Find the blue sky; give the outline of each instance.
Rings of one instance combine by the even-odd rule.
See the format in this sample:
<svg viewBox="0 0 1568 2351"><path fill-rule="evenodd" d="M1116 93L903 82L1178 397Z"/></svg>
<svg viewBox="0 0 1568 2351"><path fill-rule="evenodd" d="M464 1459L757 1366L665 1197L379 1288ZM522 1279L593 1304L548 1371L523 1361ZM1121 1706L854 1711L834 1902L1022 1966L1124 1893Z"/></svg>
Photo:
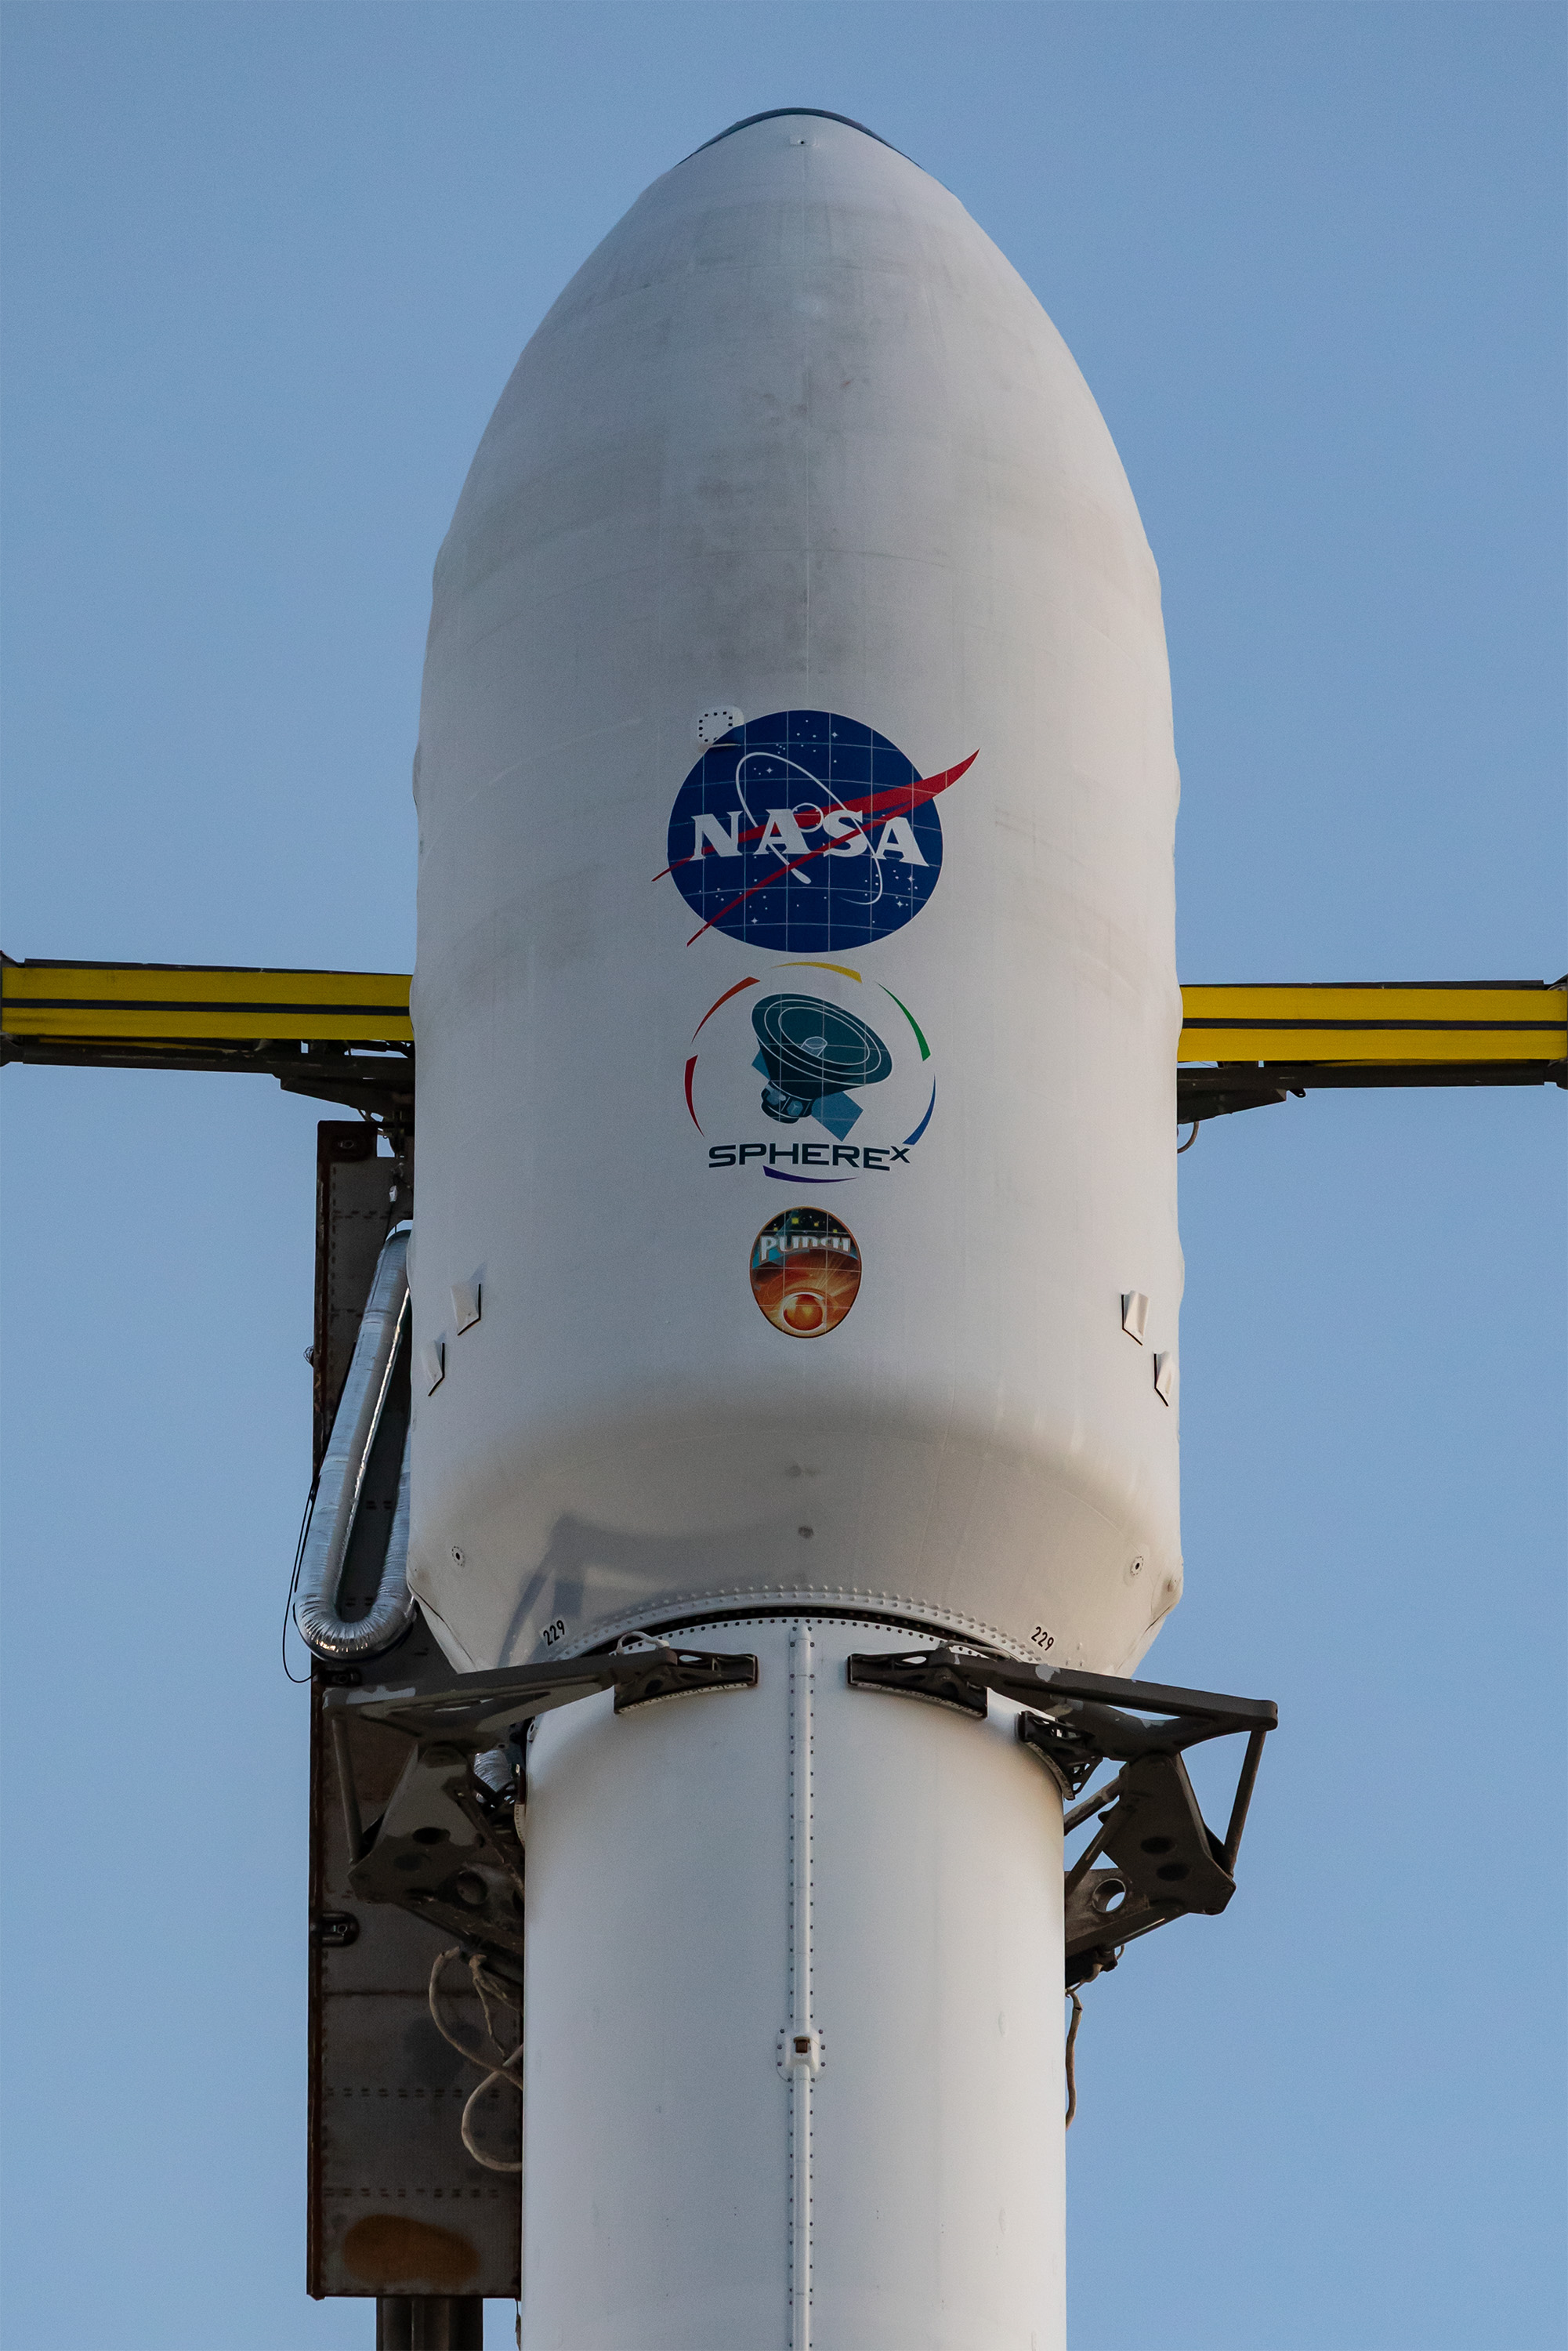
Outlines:
<svg viewBox="0 0 1568 2351"><path fill-rule="evenodd" d="M798 101L864 120L951 186L1035 287L1081 362L1124 456L1163 576L1184 789L1177 865L1186 979L1554 977L1568 963L1564 878L1564 13L1555 5L71 5L3 8L5 946L20 954L408 968L413 946L412 760L431 565L473 450L518 350L566 278L651 178L737 117ZM1563 1100L1557 1094L1329 1095L1211 1124L1182 1162L1186 1598L1146 1670L1281 1702L1230 1913L1162 1935L1089 1993L1070 2159L1073 2351L1550 2351L1563 2340ZM277 1631L308 1467L314 1109L256 1080L5 1072L6 2321L13 2351L305 2351L371 2341L369 2311L303 2298L305 1709L277 1669Z"/></svg>

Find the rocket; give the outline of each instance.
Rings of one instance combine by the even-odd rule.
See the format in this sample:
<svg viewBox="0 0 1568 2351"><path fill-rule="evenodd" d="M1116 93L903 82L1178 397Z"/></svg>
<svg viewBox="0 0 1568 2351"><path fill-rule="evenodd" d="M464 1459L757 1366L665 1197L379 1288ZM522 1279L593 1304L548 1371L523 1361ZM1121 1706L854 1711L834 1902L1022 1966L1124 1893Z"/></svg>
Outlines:
<svg viewBox="0 0 1568 2351"><path fill-rule="evenodd" d="M1052 1690L1133 1671L1180 1593L1173 836L1178 790L1158 577L1121 463L1083 379L1037 298L951 193L876 135L835 115L795 109L742 121L656 180L585 263L528 344L484 436L436 563L419 736L418 1191L407 1270L414 1326L409 1583L459 1677L696 1651L751 1660L745 1684L629 1708L608 1689L531 1718L518 1754L526 1861L523 2342L533 2351L907 2350L958 2343L1053 2351L1063 2342L1063 1774Z"/></svg>

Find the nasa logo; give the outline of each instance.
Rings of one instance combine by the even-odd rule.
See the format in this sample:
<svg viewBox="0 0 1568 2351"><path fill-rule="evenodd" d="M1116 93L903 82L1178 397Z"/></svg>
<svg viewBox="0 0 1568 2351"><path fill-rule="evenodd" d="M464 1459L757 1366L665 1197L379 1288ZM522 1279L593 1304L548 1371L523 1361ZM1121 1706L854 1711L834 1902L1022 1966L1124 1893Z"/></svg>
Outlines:
<svg viewBox="0 0 1568 2351"><path fill-rule="evenodd" d="M941 773L924 777L894 745L865 725L825 711L786 711L738 725L704 752L677 794L668 825L666 869L701 924L688 944L714 928L757 949L813 956L864 947L899 929L922 909L936 886L942 862L942 828L936 799L967 772L977 752Z"/></svg>

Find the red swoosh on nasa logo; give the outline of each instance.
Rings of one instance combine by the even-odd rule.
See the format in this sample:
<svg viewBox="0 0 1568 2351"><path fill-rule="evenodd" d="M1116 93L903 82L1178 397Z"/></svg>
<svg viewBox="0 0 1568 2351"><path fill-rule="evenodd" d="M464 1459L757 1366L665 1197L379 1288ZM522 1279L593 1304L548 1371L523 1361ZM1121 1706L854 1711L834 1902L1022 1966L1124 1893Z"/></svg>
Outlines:
<svg viewBox="0 0 1568 2351"><path fill-rule="evenodd" d="M871 822L880 818L910 813L959 779L976 761L978 750L953 768L927 778L913 779L905 785L885 788L857 799L835 799L838 809ZM737 844L758 840L767 830L766 822L736 834ZM694 858L676 860L652 878L660 880ZM810 858L823 853L826 845L808 853ZM797 867L808 860L794 861Z"/></svg>

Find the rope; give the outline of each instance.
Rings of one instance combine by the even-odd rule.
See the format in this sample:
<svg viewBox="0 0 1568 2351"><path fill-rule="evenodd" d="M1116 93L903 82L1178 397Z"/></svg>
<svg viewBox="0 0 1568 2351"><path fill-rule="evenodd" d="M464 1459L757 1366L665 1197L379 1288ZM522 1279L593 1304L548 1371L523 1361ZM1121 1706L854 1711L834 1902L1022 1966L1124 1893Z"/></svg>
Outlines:
<svg viewBox="0 0 1568 2351"><path fill-rule="evenodd" d="M1082 2013L1082 2003L1075 1989L1067 1995L1071 2003L1072 2017L1067 2036L1065 2051L1065 2065L1068 2099L1064 2127L1071 2127L1077 2109L1074 2050Z"/></svg>
<svg viewBox="0 0 1568 2351"><path fill-rule="evenodd" d="M441 1952L434 1962L429 1983L429 2012L443 2038L470 2064L483 2070L485 2077L465 2104L460 2126L463 2144L475 2161L493 2171L519 2175L523 2168L522 2161L502 2161L482 2151L472 2136L470 2117L478 2100L498 2081L523 2095L523 2083L512 2070L523 2055L524 2043L520 2040L497 2066L455 2034L441 2010L439 1980L447 1962L465 1956L460 1946ZM502 2046L494 2030L493 2002L513 2008L516 2004L511 1988L489 1972L480 1954L466 1955L472 1980L485 2016L487 2038L498 2052Z"/></svg>
<svg viewBox="0 0 1568 2351"><path fill-rule="evenodd" d="M1202 1120L1195 1120L1192 1123L1192 1131L1186 1142L1179 1145L1176 1155L1181 1155L1191 1148L1197 1138Z"/></svg>

